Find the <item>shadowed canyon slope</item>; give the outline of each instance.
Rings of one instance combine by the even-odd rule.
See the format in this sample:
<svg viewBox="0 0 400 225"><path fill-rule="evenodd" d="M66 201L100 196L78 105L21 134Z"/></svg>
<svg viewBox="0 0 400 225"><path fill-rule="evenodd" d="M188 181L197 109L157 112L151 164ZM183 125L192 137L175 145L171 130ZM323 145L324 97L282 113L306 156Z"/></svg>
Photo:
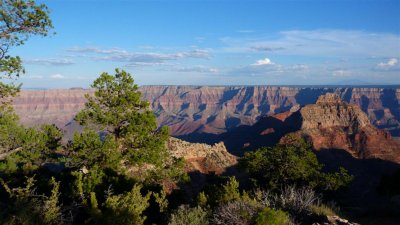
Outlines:
<svg viewBox="0 0 400 225"><path fill-rule="evenodd" d="M288 111L269 116L262 117L258 122L251 126L243 125L219 136L218 139L223 141L229 150L234 153L239 155L248 150L255 149L264 146L270 146L279 142L290 143L291 137L296 136L306 138L312 144L314 149L318 150L331 149L339 149L344 150L349 154L355 158L362 159L381 159L390 161L400 163L400 142L394 141L389 132L377 128L371 124L367 116L358 105L349 103L342 101L338 95L333 93L328 93L319 97L315 104L311 104L301 107L293 107ZM289 133L294 134L289 137Z"/></svg>
<svg viewBox="0 0 400 225"><path fill-rule="evenodd" d="M390 206L390 199L385 199L377 190L381 177L385 175L390 174L399 169L400 165L400 142L394 140L388 132L377 128L371 124L367 116L358 105L342 101L339 96L333 93L328 93L319 97L316 103L306 105L302 107L294 107L290 110L285 112L263 117L253 125L242 125L218 136L218 139L223 141L228 150L235 155L241 155L247 151L256 149L265 146L271 146L277 143L289 143L301 136L305 138L313 147L320 161L324 164L327 171L336 171L341 167L347 169L354 178L349 187L338 195L336 200L343 203L355 213L364 214L368 211L374 211L378 205L383 208Z"/></svg>
<svg viewBox="0 0 400 225"><path fill-rule="evenodd" d="M350 103L358 105L368 116L373 125L390 130L393 136L400 136L400 88L393 86L382 88L320 87L286 87L264 86L228 86L224 87L202 86L144 86L139 89L143 94L143 98L149 101L158 118L159 125L169 125L173 136L183 136L195 133L221 134L232 128L242 125L253 125L262 115L269 115L286 111L294 106L315 103L319 96L329 92L335 92L344 100ZM84 105L85 99L83 95L94 91L81 89L63 90L25 90L14 100L14 105L23 123L30 126L43 123L54 123L64 129L71 129L71 122L73 117Z"/></svg>
<svg viewBox="0 0 400 225"><path fill-rule="evenodd" d="M299 123L301 124L300 129L293 134L309 139L312 144L314 149L318 150L331 149L341 149L346 151L355 158L364 159L381 159L390 161L400 163L400 143L393 140L388 132L378 129L371 124L366 114L357 105L349 104L341 100L339 96L333 93L329 93L319 97L316 103L304 106L292 115L300 119ZM280 141L285 142L285 138Z"/></svg>

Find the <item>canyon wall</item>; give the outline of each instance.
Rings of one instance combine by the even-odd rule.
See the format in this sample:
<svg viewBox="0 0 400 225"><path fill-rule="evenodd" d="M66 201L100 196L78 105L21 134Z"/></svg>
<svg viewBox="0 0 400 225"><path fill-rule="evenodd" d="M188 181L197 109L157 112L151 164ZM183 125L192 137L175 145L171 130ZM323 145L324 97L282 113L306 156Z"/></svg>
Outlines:
<svg viewBox="0 0 400 225"><path fill-rule="evenodd" d="M342 101L338 95L331 93L319 97L316 104L310 104L303 107L297 112L292 115L295 117L300 118L299 123L302 126L293 134L308 139L312 144L314 149L319 150L341 149L349 153L352 157L360 159L380 159L400 163L400 143L393 140L390 134L386 131L378 129L371 124L366 114L362 111L358 105L352 104ZM290 136L282 138L281 142L286 141L283 139L290 139Z"/></svg>
<svg viewBox="0 0 400 225"><path fill-rule="evenodd" d="M84 107L86 101L85 96L88 92L90 95L94 91L82 89L62 89L56 90L24 90L20 92L19 96L16 97L13 102L15 109L20 118L21 123L28 126L33 126L45 123L55 124L60 128L64 129L72 120L75 114Z"/></svg>
<svg viewBox="0 0 400 225"><path fill-rule="evenodd" d="M319 96L329 92L335 92L344 100L352 104L358 105L367 115L372 124L380 128L384 128L390 131L393 136L400 136L400 87L392 86L377 88L339 87L288 87L266 86L226 86L222 87L208 86L144 86L140 88L144 98L149 101L158 118L159 125L170 125L171 134L175 136L182 136L194 133L204 133L219 134L240 125L253 125L261 116L284 112L295 106L315 103ZM64 90L24 90L14 101L14 106L21 119L22 123L31 126L43 123L53 123L64 129L71 129L73 116L84 106L86 93L92 94L94 90L78 89L66 89Z"/></svg>

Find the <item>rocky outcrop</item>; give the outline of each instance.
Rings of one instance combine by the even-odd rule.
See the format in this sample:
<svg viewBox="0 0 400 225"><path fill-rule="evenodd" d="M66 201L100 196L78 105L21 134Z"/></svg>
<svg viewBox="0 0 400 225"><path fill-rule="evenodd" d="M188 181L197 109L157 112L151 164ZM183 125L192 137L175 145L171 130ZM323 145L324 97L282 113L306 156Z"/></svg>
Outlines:
<svg viewBox="0 0 400 225"><path fill-rule="evenodd" d="M271 146L279 142L286 143L292 139L286 136L291 133L296 136L308 139L312 144L315 150L334 149L344 150L357 159L379 159L388 160L393 162L400 163L400 143L392 138L389 132L379 129L372 125L367 116L358 105L348 103L344 101L335 93L328 93L325 95L321 95L317 100L315 104L309 104L300 108L296 106L286 112L263 117L256 124L249 126L243 125L224 134L218 136L217 140L222 140L230 151L237 155L241 155L246 151L256 149L265 146Z"/></svg>
<svg viewBox="0 0 400 225"><path fill-rule="evenodd" d="M220 134L242 125L252 125L264 116L288 111L294 106L302 106L315 103L319 96L331 92L336 93L344 100L352 104L358 105L366 114L374 126L387 129L395 136L400 136L400 89L394 86L379 88L322 87L287 87L265 86L228 86L224 87L204 86L144 86L140 88L143 98L149 101L158 118L159 125L168 125L173 136L182 136L196 134ZM19 97L15 98L14 105L23 123L30 126L46 122L55 124L64 129L74 129L74 124L70 123L73 117L84 105L85 100L84 94L93 92L92 90L78 89L68 90L23 90Z"/></svg>
<svg viewBox="0 0 400 225"><path fill-rule="evenodd" d="M319 97L316 103L304 106L300 110L301 125L300 130L295 132L295 134L309 139L315 150L328 149L341 149L346 151L356 158L365 159L370 159L374 158L387 160L400 163L400 144L392 139L388 132L378 129L371 124L366 114L361 110L359 106L342 101L338 95L333 93L329 93Z"/></svg>
<svg viewBox="0 0 400 225"><path fill-rule="evenodd" d="M189 172L193 171L197 171L201 173L206 174L213 172L217 174L221 174L226 171L226 169L231 167L237 164L237 158L228 152L223 143L218 143L214 145L210 145L197 143L191 143L175 138L171 137L168 142L168 148L172 156L177 158L181 158L185 159L186 163L186 170Z"/></svg>
<svg viewBox="0 0 400 225"><path fill-rule="evenodd" d="M324 216L324 218L322 218L323 222L317 222L311 224L313 225L359 225L361 224L351 222L346 219L341 218L338 216Z"/></svg>
<svg viewBox="0 0 400 225"><path fill-rule="evenodd" d="M376 191L382 175L392 173L400 168L400 143L391 138L388 132L377 128L370 123L367 116L358 105L346 103L336 94L327 94L318 98L315 104L309 104L300 108L296 107L286 112L263 117L253 125L243 125L219 136L230 152L241 156L244 152L266 146L270 146L280 142L287 143L293 140L293 136L303 137L309 140L313 146L319 161L325 165L323 170L335 172L341 167L347 169L354 178L348 187L336 198L346 206L356 215L367 215L378 207L387 209L387 205L392 204ZM319 224L335 224L335 221L324 221ZM345 221L336 221L337 224L346 224Z"/></svg>
<svg viewBox="0 0 400 225"><path fill-rule="evenodd" d="M299 110L301 114L303 119L301 128L302 130L317 129L327 129L333 127L348 127L350 131L355 130L360 127L363 127L370 124L367 116L358 106L346 103L342 101L340 97L336 94L332 93L328 93L325 95L320 96L315 104L307 105Z"/></svg>

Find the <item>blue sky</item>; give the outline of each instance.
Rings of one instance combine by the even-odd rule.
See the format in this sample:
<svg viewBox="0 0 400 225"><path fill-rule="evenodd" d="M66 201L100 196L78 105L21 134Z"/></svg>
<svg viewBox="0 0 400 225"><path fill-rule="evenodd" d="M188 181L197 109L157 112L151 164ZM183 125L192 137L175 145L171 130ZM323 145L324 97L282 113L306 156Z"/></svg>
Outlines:
<svg viewBox="0 0 400 225"><path fill-rule="evenodd" d="M400 84L400 1L378 0L280 0L218 0L212 1L182 0L178 1L112 0L51 0L38 2L46 3L50 9L56 34L48 37L33 37L24 45L12 49L12 54L19 55L23 58L26 74L19 79L26 88L55 88L88 87L101 72L113 72L115 68L121 68L131 72L139 85L177 84L204 85L255 85L360 84Z"/></svg>

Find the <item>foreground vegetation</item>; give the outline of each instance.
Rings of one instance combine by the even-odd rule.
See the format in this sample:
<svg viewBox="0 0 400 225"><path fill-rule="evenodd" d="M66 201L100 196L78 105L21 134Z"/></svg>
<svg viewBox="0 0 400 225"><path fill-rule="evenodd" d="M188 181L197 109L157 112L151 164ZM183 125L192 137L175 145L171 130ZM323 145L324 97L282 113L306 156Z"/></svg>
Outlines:
<svg viewBox="0 0 400 225"><path fill-rule="evenodd" d="M344 169L336 173L325 173L309 145L298 139L293 144L264 148L246 154L240 161L240 167L246 176L241 179L242 184L234 177L217 177L200 192L191 197L185 193L185 185L191 180L184 170L184 161L170 155L166 146L168 131L167 127L158 128L155 117L147 102L141 100L141 95L131 75L120 69L113 75L104 72L92 85L95 90L94 96L87 96L87 104L75 119L83 128L81 132L75 133L72 139L65 143L62 131L53 125L46 125L36 128L28 128L19 124L18 119L10 104L11 97L18 93L20 87L12 82L0 83L0 224L172 224L266 224L275 225L300 223L307 224L319 216L336 214L336 209L323 203L320 193L337 190L350 182L351 178ZM11 0L2 0L0 14L0 38L1 42L0 71L3 79L15 79L23 70L20 58L7 55L9 47L20 45L31 35L46 35L52 27L46 6L37 4L33 1Z"/></svg>
<svg viewBox="0 0 400 225"><path fill-rule="evenodd" d="M213 185L209 185L192 200L185 195L185 183L190 182L183 168L184 160L171 157L166 147L169 131L165 128L157 128L155 116L149 108L148 103L143 101L131 76L123 71L117 70L115 75L104 73L91 86L96 89L94 96L87 96L88 100L85 107L74 119L83 126L83 131L75 134L67 144L62 144L63 134L58 128L52 125L44 125L37 129L24 127L18 123L17 118L11 107L4 105L0 118L1 146L4 157L0 160L1 204L0 221L5 224L197 224L286 224L303 223L322 214L333 214L333 210L322 204L322 198L313 190L324 191L334 191L348 183L352 179L345 170L335 173L325 173L312 150L304 141L299 140L289 145L279 145L247 153L240 161L240 168L249 175L242 179L245 185L241 187L235 177L217 177ZM171 187L165 184L181 185L181 189Z"/></svg>

